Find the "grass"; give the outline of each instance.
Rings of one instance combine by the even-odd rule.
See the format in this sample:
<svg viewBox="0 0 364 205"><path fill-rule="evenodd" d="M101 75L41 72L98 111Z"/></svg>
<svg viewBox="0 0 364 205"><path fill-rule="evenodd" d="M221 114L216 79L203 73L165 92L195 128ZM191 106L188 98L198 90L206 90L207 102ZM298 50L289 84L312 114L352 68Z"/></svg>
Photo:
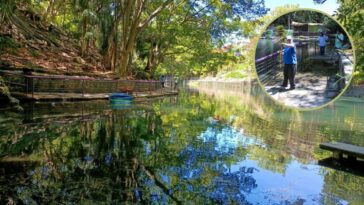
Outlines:
<svg viewBox="0 0 364 205"><path fill-rule="evenodd" d="M0 53L3 53L5 51L9 51L10 53L14 53L18 50L19 46L14 40L10 37L5 36L5 37L0 36Z"/></svg>
<svg viewBox="0 0 364 205"><path fill-rule="evenodd" d="M29 50L30 55L37 58L38 57L40 56L38 52L34 50Z"/></svg>
<svg viewBox="0 0 364 205"><path fill-rule="evenodd" d="M224 76L225 79L230 79L228 78L233 79L241 79L247 77L247 74L240 72L242 71L237 70L236 71L232 71L230 72L225 75Z"/></svg>
<svg viewBox="0 0 364 205"><path fill-rule="evenodd" d="M39 66L31 62L26 62L25 65L26 67L36 70L40 67Z"/></svg>

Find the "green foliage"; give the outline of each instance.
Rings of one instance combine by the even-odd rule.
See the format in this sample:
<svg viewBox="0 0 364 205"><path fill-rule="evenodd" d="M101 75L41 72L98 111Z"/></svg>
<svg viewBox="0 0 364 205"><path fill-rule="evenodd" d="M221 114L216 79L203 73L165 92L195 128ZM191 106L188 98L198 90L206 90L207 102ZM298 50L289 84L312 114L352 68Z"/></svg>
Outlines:
<svg viewBox="0 0 364 205"><path fill-rule="evenodd" d="M250 19L266 12L262 3L247 4L243 1L219 1L203 0L202 3L211 6L203 7L195 2L177 0L159 1L115 1L105 0L99 1L91 0L48 0L42 1L30 0L25 3L31 11L39 13L47 23L51 23L64 29L80 41L80 54L86 53L90 46L95 46L103 57L103 63L106 68L115 71L127 64L126 73L139 77L152 78L161 73L173 73L180 76L197 75L211 75L230 66L235 67L236 59L230 53L220 52L221 46L227 43L227 37L233 33L246 36L251 36L254 31L255 23L242 22L240 15ZM135 12L142 3L140 13ZM177 65L173 65L173 59L177 59ZM238 31L243 28L243 32Z"/></svg>
<svg viewBox="0 0 364 205"><path fill-rule="evenodd" d="M282 42L285 40L287 33L287 31L286 31L284 26L282 25L278 25L277 27L276 25L276 30L279 37L280 38L279 41Z"/></svg>
<svg viewBox="0 0 364 205"><path fill-rule="evenodd" d="M39 53L35 50L29 50L30 54L34 57L39 57Z"/></svg>
<svg viewBox="0 0 364 205"><path fill-rule="evenodd" d="M248 75L244 73L243 73L240 71L232 71L228 73L229 74L224 75L224 78L228 79L231 78L241 79L246 77Z"/></svg>
<svg viewBox="0 0 364 205"><path fill-rule="evenodd" d="M10 51L11 53L15 53L19 47L19 46L15 41L13 38L5 36L0 36L0 54L5 52L6 51Z"/></svg>
<svg viewBox="0 0 364 205"><path fill-rule="evenodd" d="M342 23L354 40L353 44L355 49L356 55L356 71L355 75L354 80L358 85L364 82L364 42L364 1L360 0L340 0L340 6L337 15L337 19Z"/></svg>
<svg viewBox="0 0 364 205"><path fill-rule="evenodd" d="M0 3L0 24L4 24L2 23L9 21L11 17L13 14L15 7L15 1L13 0L2 0Z"/></svg>
<svg viewBox="0 0 364 205"><path fill-rule="evenodd" d="M127 45L131 45L130 56L127 61L129 75L145 78L152 78L160 74L173 74L177 76L186 76L215 75L219 72L231 71L235 69L251 69L251 52L253 43L242 47L231 48L243 50L243 57L235 56L231 51L221 52L222 46L230 45L229 39L233 33L236 39L247 37L253 42L263 24L269 22L281 14L299 7L298 5L287 5L278 7L267 15L255 20L244 20L233 12L247 8L245 15L254 14L246 5L237 6L239 1L219 1L203 0L202 2L209 6L204 7L189 1L148 1L142 8L139 24L147 23L136 30L138 34L129 36L131 25L122 26L127 22L124 15L128 15L123 4L128 1L90 0L51 0L40 1L36 0L18 1L4 0L0 5L0 22L10 18L14 13L15 3L23 3L33 12L38 12L47 22L63 28L77 39L83 53L88 47L96 48L103 57L103 63L106 68L114 71L115 67L120 67L121 62L126 60L121 59L120 54L127 49ZM353 37L357 48L357 76L361 79L364 61L362 48L363 42L363 3L359 0L342 1L337 15L339 21L343 23ZM155 16L149 16L165 3L167 4ZM291 17L296 19L305 18L297 14ZM307 16L315 22L316 16ZM196 7L191 10L191 3ZM150 17L151 21L144 22Z"/></svg>
<svg viewBox="0 0 364 205"><path fill-rule="evenodd" d="M258 19L260 27L262 27L266 25L272 21L276 19L284 14L289 13L289 12L299 8L299 5L297 4L286 4L288 5L280 6L276 7L275 9L271 11L266 15Z"/></svg>

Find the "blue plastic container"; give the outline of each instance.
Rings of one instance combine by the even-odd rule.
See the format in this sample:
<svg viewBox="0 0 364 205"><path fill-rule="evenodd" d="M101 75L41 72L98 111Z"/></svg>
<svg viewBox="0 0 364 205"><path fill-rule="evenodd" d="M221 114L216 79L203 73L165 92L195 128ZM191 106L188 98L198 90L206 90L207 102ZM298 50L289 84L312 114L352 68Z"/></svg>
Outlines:
<svg viewBox="0 0 364 205"><path fill-rule="evenodd" d="M109 99L112 105L123 104L128 104L132 102L133 100L133 96L130 95L125 93L112 93L109 97Z"/></svg>

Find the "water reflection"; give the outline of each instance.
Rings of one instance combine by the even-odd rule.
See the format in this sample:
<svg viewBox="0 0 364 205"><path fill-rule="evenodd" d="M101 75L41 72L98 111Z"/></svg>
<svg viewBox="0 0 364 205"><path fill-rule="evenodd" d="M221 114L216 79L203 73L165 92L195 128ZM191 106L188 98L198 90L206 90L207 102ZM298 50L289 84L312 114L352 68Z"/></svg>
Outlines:
<svg viewBox="0 0 364 205"><path fill-rule="evenodd" d="M272 104L254 87L238 94L228 87L232 94L225 91L210 93L201 89L200 93L182 92L179 96L142 103L120 110L113 110L104 102L88 102L56 104L36 104L28 108L25 116L13 115L5 112L1 117L0 136L0 203L5 204L11 202L28 204L39 203L114 203L202 204L354 204L364 200L364 178L357 175L328 168L317 165L317 160L326 158L329 154L318 149L317 144L322 141L333 140L344 140L364 145L363 134L363 103L352 102L347 99L336 103L332 108L313 113L298 113Z"/></svg>

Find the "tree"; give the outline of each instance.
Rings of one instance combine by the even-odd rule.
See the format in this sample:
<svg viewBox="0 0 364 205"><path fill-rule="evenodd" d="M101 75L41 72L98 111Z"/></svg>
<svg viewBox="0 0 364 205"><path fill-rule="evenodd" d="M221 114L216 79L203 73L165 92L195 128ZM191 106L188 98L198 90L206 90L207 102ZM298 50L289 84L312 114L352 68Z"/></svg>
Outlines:
<svg viewBox="0 0 364 205"><path fill-rule="evenodd" d="M106 0L99 12L99 28L100 36L99 41L100 53L103 57L103 64L106 69L109 69L114 72L116 64L117 58L118 31L118 26L122 15L114 15L119 14L118 7L110 6L110 1Z"/></svg>
<svg viewBox="0 0 364 205"><path fill-rule="evenodd" d="M144 71L148 76L153 76L155 71L160 64L163 67L159 71L170 73L177 72L184 75L192 72L201 74L216 71L220 65L226 62L228 54L223 52L217 52L220 48L233 33L240 35L240 24L242 18L248 19L252 19L262 15L267 11L262 2L256 2L249 4L245 1L186 1L179 4L173 4L158 15L152 23L143 31L138 39L137 46L139 57L144 58L146 63Z"/></svg>
<svg viewBox="0 0 364 205"><path fill-rule="evenodd" d="M171 0L158 0L153 2L140 0L131 1L125 0L121 0L117 6L120 7L118 15L121 15L121 25L120 56L120 63L118 71L119 75L125 77L127 74L127 67L129 63L130 57L134 49L138 34L162 11L169 5L174 2Z"/></svg>

